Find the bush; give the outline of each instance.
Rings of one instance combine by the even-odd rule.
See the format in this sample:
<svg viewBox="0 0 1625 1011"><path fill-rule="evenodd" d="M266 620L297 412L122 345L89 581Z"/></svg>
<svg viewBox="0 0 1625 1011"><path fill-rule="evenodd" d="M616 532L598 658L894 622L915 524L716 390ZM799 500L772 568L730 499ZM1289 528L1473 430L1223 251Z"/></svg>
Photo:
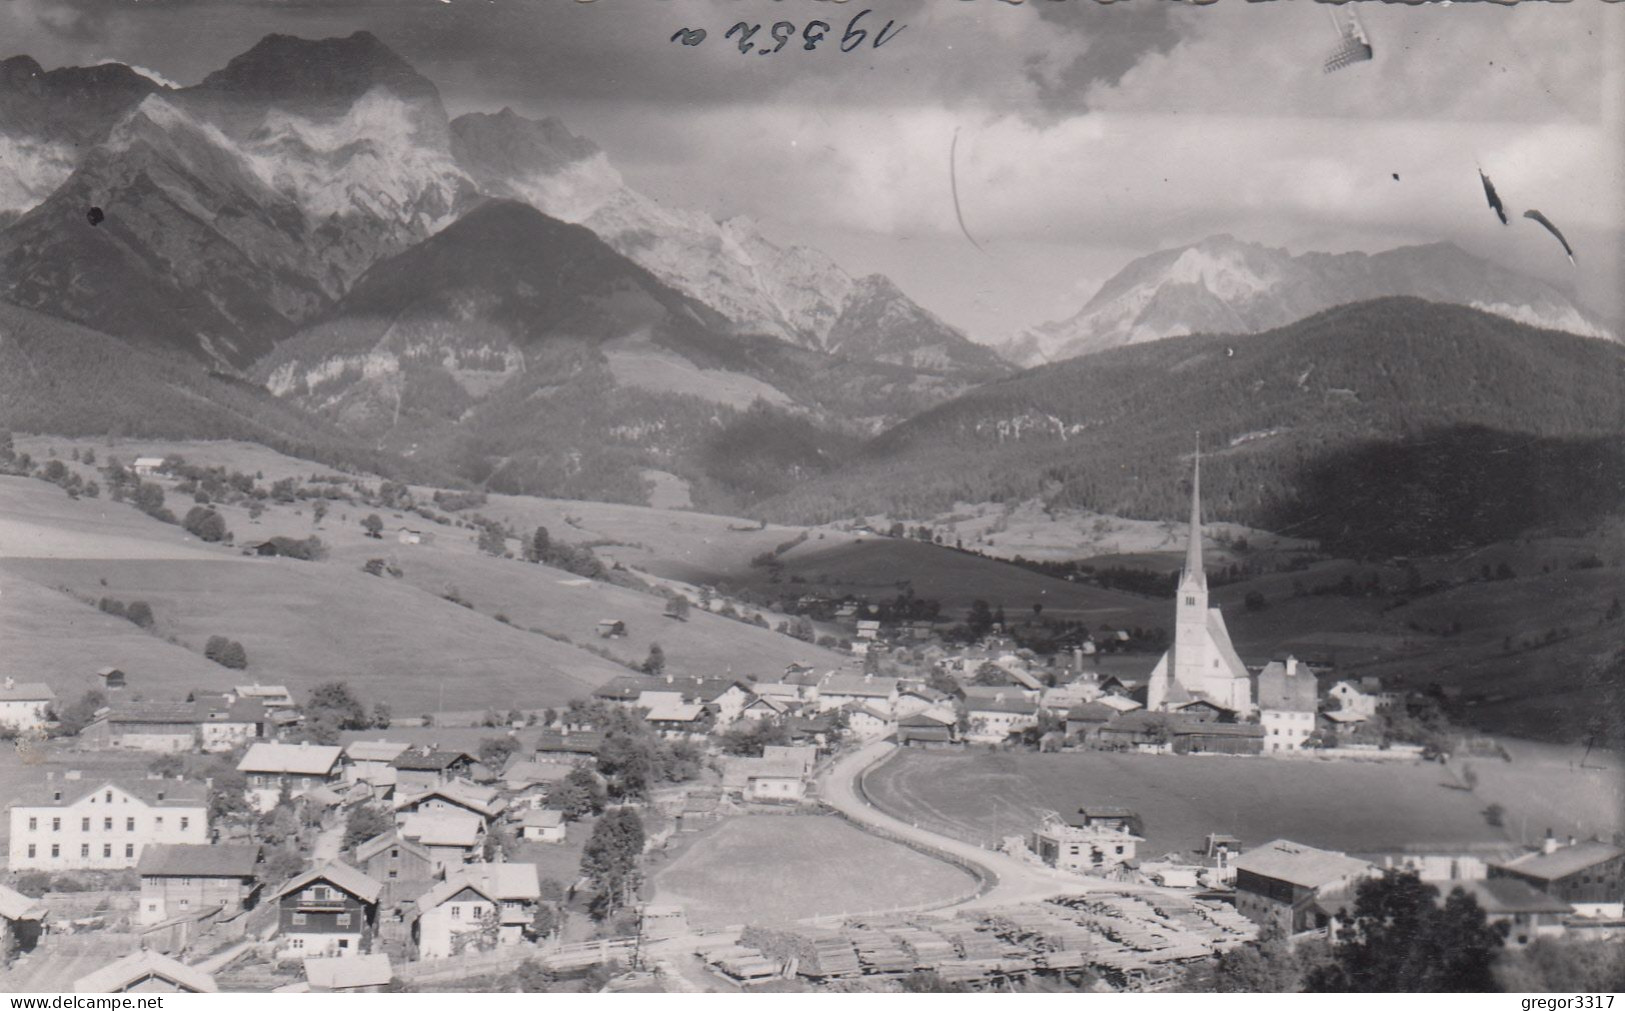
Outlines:
<svg viewBox="0 0 1625 1011"><path fill-rule="evenodd" d="M221 665L230 669L245 669L248 663L245 648L239 643L218 635L210 637L206 644L204 652L206 657Z"/></svg>
<svg viewBox="0 0 1625 1011"><path fill-rule="evenodd" d="M130 603L127 608L125 614L129 621L142 628L150 628L156 623L151 607L144 601L137 600Z"/></svg>
<svg viewBox="0 0 1625 1011"><path fill-rule="evenodd" d="M221 541L228 535L224 519L215 511L200 505L193 508L187 513L182 525L189 532L203 541L212 543Z"/></svg>

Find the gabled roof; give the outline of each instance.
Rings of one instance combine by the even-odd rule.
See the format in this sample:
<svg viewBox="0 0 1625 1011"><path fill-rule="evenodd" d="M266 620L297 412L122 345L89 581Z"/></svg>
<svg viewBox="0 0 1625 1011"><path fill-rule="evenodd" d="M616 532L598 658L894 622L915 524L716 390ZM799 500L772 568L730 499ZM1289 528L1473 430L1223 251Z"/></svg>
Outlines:
<svg viewBox="0 0 1625 1011"><path fill-rule="evenodd" d="M406 743L379 739L375 741L354 741L345 746L344 751L347 757L353 762L392 762L411 746Z"/></svg>
<svg viewBox="0 0 1625 1011"><path fill-rule="evenodd" d="M574 766L561 763L526 760L515 754L501 774L501 779L511 788L522 788L539 784L552 783L561 781L573 771Z"/></svg>
<svg viewBox="0 0 1625 1011"><path fill-rule="evenodd" d="M545 809L534 809L525 813L520 822L523 827L540 827L545 828L562 826L564 822L563 813L557 810Z"/></svg>
<svg viewBox="0 0 1625 1011"><path fill-rule="evenodd" d="M415 840L426 846L449 846L468 849L480 844L485 822L477 815L448 812L421 812L408 815L398 831L406 838Z"/></svg>
<svg viewBox="0 0 1625 1011"><path fill-rule="evenodd" d="M193 703L156 701L136 702L118 702L110 706L99 718L111 723L135 725L148 724L190 724L195 722L196 712Z"/></svg>
<svg viewBox="0 0 1625 1011"><path fill-rule="evenodd" d="M73 991L81 993L107 993L118 992L150 978L161 978L184 990L192 992L216 992L217 986L212 975L150 950L144 950L127 955L76 980L73 985Z"/></svg>
<svg viewBox="0 0 1625 1011"><path fill-rule="evenodd" d="M1341 724L1353 724L1367 722L1368 718L1361 714L1346 710L1330 710L1320 715L1331 722Z"/></svg>
<svg viewBox="0 0 1625 1011"><path fill-rule="evenodd" d="M1261 738L1265 736L1264 728L1258 724L1241 724L1191 721L1170 723L1170 734L1217 737L1256 737Z"/></svg>
<svg viewBox="0 0 1625 1011"><path fill-rule="evenodd" d="M312 989L335 990L387 985L392 978L393 972L389 957L385 952L338 958L306 958L303 963L307 981Z"/></svg>
<svg viewBox="0 0 1625 1011"><path fill-rule="evenodd" d="M453 870L446 878L418 899L418 908L423 911L434 908L467 888L471 888L493 901L533 901L540 898L539 880L536 865L528 863L505 863L470 865Z"/></svg>
<svg viewBox="0 0 1625 1011"><path fill-rule="evenodd" d="M1120 710L1112 706L1096 701L1092 701L1075 706L1066 713L1066 719L1069 721L1105 723L1119 715Z"/></svg>
<svg viewBox="0 0 1625 1011"><path fill-rule="evenodd" d="M56 697L52 689L44 682L16 682L8 683L0 682L0 702L52 701Z"/></svg>
<svg viewBox="0 0 1625 1011"><path fill-rule="evenodd" d="M538 753L558 753L596 755L602 746L605 735L597 731L575 731L567 733L549 732L542 733L536 740L534 751ZM636 699L635 693L631 698Z"/></svg>
<svg viewBox="0 0 1625 1011"><path fill-rule="evenodd" d="M706 708L702 703L686 703L673 700L670 696L656 695L645 702L647 708L644 720L656 722L691 723L699 721L705 714Z"/></svg>
<svg viewBox="0 0 1625 1011"><path fill-rule="evenodd" d="M143 847L137 870L141 877L254 877L262 850L259 845L233 845L149 844Z"/></svg>
<svg viewBox="0 0 1625 1011"><path fill-rule="evenodd" d="M1244 853L1233 861L1233 866L1257 875L1309 888L1318 888L1365 874L1372 867L1368 863L1337 852L1323 850L1286 840L1278 839Z"/></svg>
<svg viewBox="0 0 1625 1011"><path fill-rule="evenodd" d="M42 903L0 883L0 919L13 920L44 920L48 914L48 908Z"/></svg>
<svg viewBox="0 0 1625 1011"><path fill-rule="evenodd" d="M333 862L320 867L307 871L291 879L276 892L274 898L278 899L301 890L308 885L320 881L325 882L369 904L377 901L383 886L360 870L341 862Z"/></svg>
<svg viewBox="0 0 1625 1011"><path fill-rule="evenodd" d="M1314 712L1317 708L1318 687L1314 675L1305 670L1289 675L1287 663L1272 661L1264 667L1258 676L1257 687L1257 696L1260 709L1265 710L1300 712Z"/></svg>
<svg viewBox="0 0 1625 1011"><path fill-rule="evenodd" d="M496 788L477 784L463 779L454 779L406 796L398 797L393 805L396 810L420 804L424 801L437 797L489 817L499 812L506 805L500 799Z"/></svg>
<svg viewBox="0 0 1625 1011"><path fill-rule="evenodd" d="M821 681L817 686L820 694L839 695L850 695L856 697L879 698L888 698L898 688L898 679L894 678L876 676L832 674Z"/></svg>
<svg viewBox="0 0 1625 1011"><path fill-rule="evenodd" d="M1475 899L1480 907L1489 915L1528 914L1544 913L1555 914L1568 914L1574 911L1570 904L1547 894L1518 878L1500 877L1482 880L1452 882L1449 887L1441 887L1441 902L1455 888L1459 888Z"/></svg>
<svg viewBox="0 0 1625 1011"><path fill-rule="evenodd" d="M261 723L267 720L267 709L258 699L236 697L221 693L200 693L194 697L193 707L194 711L193 718L200 723L228 724Z"/></svg>
<svg viewBox="0 0 1625 1011"><path fill-rule="evenodd" d="M355 851L355 859L359 862L366 862L387 848L396 847L413 851L421 858L427 860L431 857L420 844L402 837L398 829L392 829L373 837L357 845Z"/></svg>
<svg viewBox="0 0 1625 1011"><path fill-rule="evenodd" d="M250 774L329 775L341 758L343 749L338 746L263 742L252 745L237 766L238 770Z"/></svg>
<svg viewBox="0 0 1625 1011"><path fill-rule="evenodd" d="M456 749L434 750L425 748L419 749L414 748L402 752L390 763L396 768L401 770L442 772L462 762L474 763L479 760L468 752Z"/></svg>
<svg viewBox="0 0 1625 1011"><path fill-rule="evenodd" d="M945 717L934 715L928 711L909 715L897 721L898 728L941 728L954 726L956 721Z"/></svg>
<svg viewBox="0 0 1625 1011"><path fill-rule="evenodd" d="M1018 691L1012 690L1005 697L966 697L966 708L969 713L998 713L1024 715L1031 715L1037 713L1039 707L1037 703L1024 697Z"/></svg>
<svg viewBox="0 0 1625 1011"><path fill-rule="evenodd" d="M1561 879L1622 856L1625 850L1606 842L1593 840L1562 847L1549 854L1535 852L1495 866L1540 880L1552 881Z"/></svg>

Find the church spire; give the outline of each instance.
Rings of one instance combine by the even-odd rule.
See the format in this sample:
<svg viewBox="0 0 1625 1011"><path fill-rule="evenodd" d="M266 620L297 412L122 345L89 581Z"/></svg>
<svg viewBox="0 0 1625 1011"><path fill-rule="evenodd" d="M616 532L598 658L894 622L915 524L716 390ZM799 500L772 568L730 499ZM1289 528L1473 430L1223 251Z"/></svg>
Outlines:
<svg viewBox="0 0 1625 1011"><path fill-rule="evenodd" d="M1183 583L1195 582L1205 588L1206 583L1201 544L1200 469L1200 436L1198 432L1194 463L1189 538Z"/></svg>

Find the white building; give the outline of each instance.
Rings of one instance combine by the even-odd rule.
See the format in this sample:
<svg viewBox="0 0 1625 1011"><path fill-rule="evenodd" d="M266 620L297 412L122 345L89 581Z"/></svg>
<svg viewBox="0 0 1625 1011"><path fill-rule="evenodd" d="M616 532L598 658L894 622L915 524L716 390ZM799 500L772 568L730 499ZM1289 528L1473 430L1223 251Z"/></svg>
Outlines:
<svg viewBox="0 0 1625 1011"><path fill-rule="evenodd" d="M1136 859L1137 845L1143 838L1134 834L1116 820L1093 819L1083 812L1065 816L1050 811L1044 817L1032 837L1032 849L1045 864L1064 870L1079 872L1103 872L1112 870Z"/></svg>
<svg viewBox="0 0 1625 1011"><path fill-rule="evenodd" d="M10 869L43 871L135 868L147 844L204 844L208 842L207 795L205 784L166 779L51 780L28 788L8 805L10 830Z"/></svg>
<svg viewBox="0 0 1625 1011"><path fill-rule="evenodd" d="M1258 677L1258 703L1260 710L1260 721L1264 729L1264 753L1299 751L1316 729L1317 685L1314 675L1301 667L1295 658L1289 656L1285 662L1272 662L1265 667Z"/></svg>
<svg viewBox="0 0 1625 1011"><path fill-rule="evenodd" d="M1200 698L1247 718L1256 712L1249 673L1233 647L1220 609L1209 606L1201 542L1200 475L1198 456L1194 471L1189 538L1186 562L1177 593L1174 647L1164 654L1150 676L1146 708L1154 711L1170 709Z"/></svg>
<svg viewBox="0 0 1625 1011"><path fill-rule="evenodd" d="M164 464L164 457L145 456L136 458L132 464L131 469L136 476L143 477L148 477L156 475Z"/></svg>
<svg viewBox="0 0 1625 1011"><path fill-rule="evenodd" d="M338 746L265 742L252 745L236 767L247 776L249 783L248 796L255 810L263 813L275 807L285 786L290 797L297 797L321 786L337 786L342 777L341 761L343 749Z"/></svg>
<svg viewBox="0 0 1625 1011"><path fill-rule="evenodd" d="M0 685L0 727L8 726L21 731L41 729L48 721L55 696L51 688L43 682L17 682L13 677L6 677Z"/></svg>
<svg viewBox="0 0 1625 1011"><path fill-rule="evenodd" d="M536 865L525 863L495 863L452 870L445 879L417 900L420 914L412 929L421 959L448 958L461 953L517 944L523 939L523 928L532 921L540 894Z"/></svg>
<svg viewBox="0 0 1625 1011"><path fill-rule="evenodd" d="M1337 703L1339 709L1369 718L1376 714L1380 706L1380 698L1376 695L1368 694L1353 682L1344 680L1336 683L1328 692L1328 697Z"/></svg>

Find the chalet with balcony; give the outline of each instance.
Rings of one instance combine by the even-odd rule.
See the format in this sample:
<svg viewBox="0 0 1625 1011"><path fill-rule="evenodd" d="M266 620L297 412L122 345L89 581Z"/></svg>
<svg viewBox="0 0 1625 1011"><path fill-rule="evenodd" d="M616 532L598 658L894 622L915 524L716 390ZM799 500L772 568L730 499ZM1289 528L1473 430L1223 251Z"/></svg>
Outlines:
<svg viewBox="0 0 1625 1011"><path fill-rule="evenodd" d="M343 957L366 953L369 949L377 926L378 904L383 888L380 883L354 867L336 862L298 875L284 885L273 897L278 906L278 958Z"/></svg>

